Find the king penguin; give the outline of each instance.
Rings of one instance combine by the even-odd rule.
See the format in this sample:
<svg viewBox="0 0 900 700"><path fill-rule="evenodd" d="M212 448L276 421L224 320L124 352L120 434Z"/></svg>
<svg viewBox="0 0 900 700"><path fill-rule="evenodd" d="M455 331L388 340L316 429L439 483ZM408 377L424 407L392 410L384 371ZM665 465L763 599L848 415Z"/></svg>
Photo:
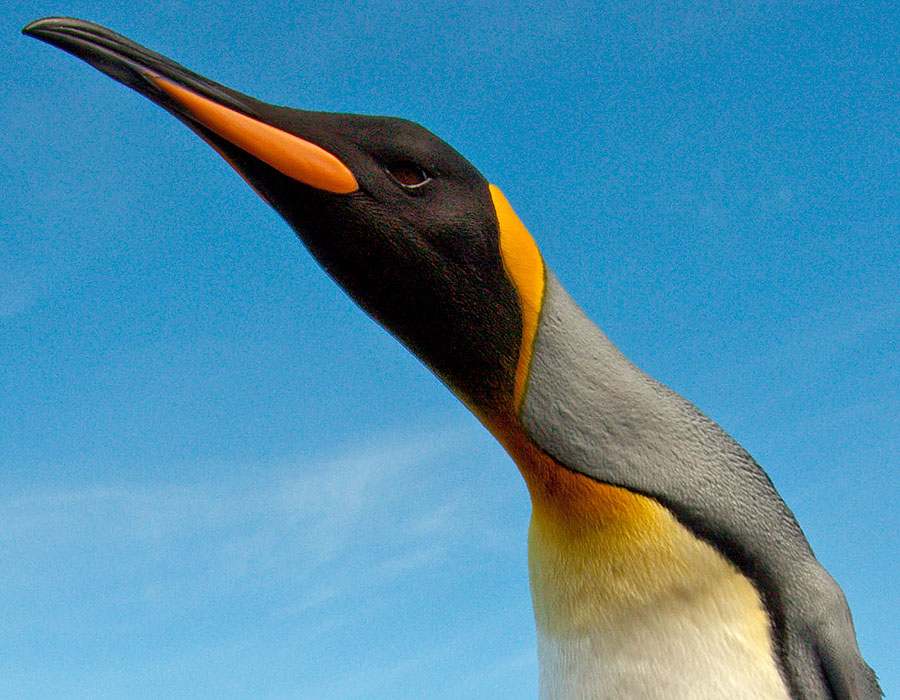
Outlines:
<svg viewBox="0 0 900 700"><path fill-rule="evenodd" d="M71 18L46 18L29 24L23 32L67 51L162 106L204 139L290 224L319 263L359 306L396 336L476 415L509 453L525 479L533 505L528 547L530 579L538 638L541 700L643 699L868 700L882 697L875 675L861 657L848 607L841 589L818 562L796 520L765 473L739 445L694 406L633 366L585 315L559 283L503 194L452 148L420 126L402 119L304 111L269 105L219 85L98 25Z"/></svg>

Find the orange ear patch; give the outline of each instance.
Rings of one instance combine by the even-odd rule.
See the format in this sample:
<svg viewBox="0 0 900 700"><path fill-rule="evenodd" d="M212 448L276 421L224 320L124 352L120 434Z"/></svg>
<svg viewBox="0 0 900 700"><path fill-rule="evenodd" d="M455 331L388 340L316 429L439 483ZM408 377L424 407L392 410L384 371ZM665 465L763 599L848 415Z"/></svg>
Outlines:
<svg viewBox="0 0 900 700"><path fill-rule="evenodd" d="M518 413L525 391L545 285L545 273L543 259L536 244L500 190L493 185L489 187L499 226L501 255L506 273L516 289L521 307L522 319L522 336L514 383L514 411Z"/></svg>

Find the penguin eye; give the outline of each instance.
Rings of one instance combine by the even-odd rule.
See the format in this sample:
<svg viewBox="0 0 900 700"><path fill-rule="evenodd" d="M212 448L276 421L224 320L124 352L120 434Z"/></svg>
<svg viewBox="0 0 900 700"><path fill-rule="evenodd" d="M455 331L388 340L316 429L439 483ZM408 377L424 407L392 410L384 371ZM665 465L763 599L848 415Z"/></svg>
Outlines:
<svg viewBox="0 0 900 700"><path fill-rule="evenodd" d="M410 161L399 161L387 165L386 170L397 183L406 188L411 189L421 187L432 179L421 167Z"/></svg>

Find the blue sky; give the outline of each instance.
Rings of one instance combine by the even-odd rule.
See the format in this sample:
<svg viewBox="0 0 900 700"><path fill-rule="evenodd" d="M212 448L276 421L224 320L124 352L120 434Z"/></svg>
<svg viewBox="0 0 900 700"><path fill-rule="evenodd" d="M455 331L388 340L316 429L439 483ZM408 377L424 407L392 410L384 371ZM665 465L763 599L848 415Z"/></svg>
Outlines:
<svg viewBox="0 0 900 700"><path fill-rule="evenodd" d="M629 357L723 425L766 468L850 602L864 653L891 698L900 692L898 508L900 272L900 11L808 3L697 3L648 11L643 4L389 3L224 2L213 8L167 1L133 7L94 2L42 3L7 0L0 24L0 200L0 614L0 696L14 698L536 698L536 663L525 559L528 495L511 462L457 401L393 339L358 311L317 267L289 230L206 145L154 105L66 54L19 35L20 26L43 15L68 14L99 22L220 82L270 102L322 110L398 115L421 122L455 146L505 192L563 283Z"/></svg>

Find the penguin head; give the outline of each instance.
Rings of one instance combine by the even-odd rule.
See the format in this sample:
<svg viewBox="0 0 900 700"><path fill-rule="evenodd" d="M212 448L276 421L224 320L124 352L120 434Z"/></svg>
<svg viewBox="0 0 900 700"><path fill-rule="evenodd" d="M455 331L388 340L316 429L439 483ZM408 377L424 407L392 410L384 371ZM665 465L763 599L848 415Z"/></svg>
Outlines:
<svg viewBox="0 0 900 700"><path fill-rule="evenodd" d="M73 54L164 107L214 147L260 195L287 220L316 259L358 305L390 331L441 378L482 419L512 415L521 398L543 281L543 264L536 247L502 196L469 162L439 138L413 122L392 118L304 111L267 104L221 86L98 25L69 18L48 18L31 23L22 31Z"/></svg>
<svg viewBox="0 0 900 700"><path fill-rule="evenodd" d="M328 193L287 178L254 158L235 154L235 165L261 195L287 220L319 263L366 312L390 331L439 376L466 403L489 413L506 407L511 401L522 326L517 293L506 273L500 249L500 228L489 185L476 169L448 145L422 127L408 121L389 118L315 114L290 111L282 123L294 133L309 135L308 123L315 122L315 142L337 156L354 175L359 188L347 194Z"/></svg>

